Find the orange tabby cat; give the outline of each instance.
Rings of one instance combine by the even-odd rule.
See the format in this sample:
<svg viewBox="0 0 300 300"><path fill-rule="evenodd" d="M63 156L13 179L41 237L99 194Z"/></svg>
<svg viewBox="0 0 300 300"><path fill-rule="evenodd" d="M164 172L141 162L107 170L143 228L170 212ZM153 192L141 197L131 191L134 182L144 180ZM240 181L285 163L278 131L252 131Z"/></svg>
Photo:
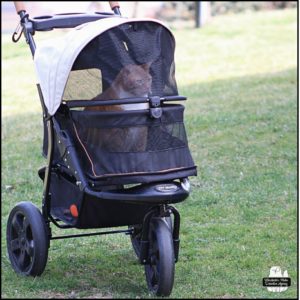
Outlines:
<svg viewBox="0 0 300 300"><path fill-rule="evenodd" d="M109 88L91 100L102 100L119 99L139 97L147 97L151 91L152 77L149 72L150 64L152 63L148 63L141 65L128 65L121 69L116 78ZM127 110L144 109L148 107L147 104L127 104L123 105L100 106L92 107L87 107L86 110L101 110L105 111L118 110Z"/></svg>
<svg viewBox="0 0 300 300"><path fill-rule="evenodd" d="M152 77L149 72L151 62L141 65L127 65L119 72L116 78L109 88L91 100L111 100L139 97L146 97L151 93ZM128 152L145 151L147 140L147 126L136 126L138 127L111 129L96 129L89 133L89 141L111 152ZM119 105L101 106L87 107L86 110L109 111L137 110L146 109L150 106L146 103L138 103L136 104L127 104Z"/></svg>

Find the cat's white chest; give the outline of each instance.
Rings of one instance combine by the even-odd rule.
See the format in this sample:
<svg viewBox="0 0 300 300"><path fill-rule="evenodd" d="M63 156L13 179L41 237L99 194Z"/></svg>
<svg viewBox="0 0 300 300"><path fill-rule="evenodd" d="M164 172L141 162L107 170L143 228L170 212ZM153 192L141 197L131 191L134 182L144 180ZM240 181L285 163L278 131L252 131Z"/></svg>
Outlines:
<svg viewBox="0 0 300 300"><path fill-rule="evenodd" d="M148 103L135 103L133 104L125 104L121 105L121 106L123 110L142 110L150 108ZM129 93L123 90L122 90L120 94L120 99L125 98L135 98L136 96ZM140 97L148 97L148 95L146 93L145 95L141 95Z"/></svg>
<svg viewBox="0 0 300 300"><path fill-rule="evenodd" d="M121 105L121 106L123 110L140 110L149 109L149 104L147 103L136 103L134 104L125 104Z"/></svg>

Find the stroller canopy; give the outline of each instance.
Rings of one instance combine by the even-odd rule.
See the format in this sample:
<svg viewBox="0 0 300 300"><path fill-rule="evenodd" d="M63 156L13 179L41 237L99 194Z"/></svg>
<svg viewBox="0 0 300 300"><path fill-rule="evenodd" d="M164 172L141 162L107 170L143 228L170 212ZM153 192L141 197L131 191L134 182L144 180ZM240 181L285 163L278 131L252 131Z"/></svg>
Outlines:
<svg viewBox="0 0 300 300"><path fill-rule="evenodd" d="M34 60L39 82L43 95L45 104L50 115L54 115L63 100L91 100L110 87L122 69L128 65L145 66L151 75L151 94L157 96L178 95L175 77L175 70L174 59L175 41L173 35L165 25L159 21L152 19L129 19L112 17L93 22L86 23L73 29L63 37L48 41L36 49Z"/></svg>

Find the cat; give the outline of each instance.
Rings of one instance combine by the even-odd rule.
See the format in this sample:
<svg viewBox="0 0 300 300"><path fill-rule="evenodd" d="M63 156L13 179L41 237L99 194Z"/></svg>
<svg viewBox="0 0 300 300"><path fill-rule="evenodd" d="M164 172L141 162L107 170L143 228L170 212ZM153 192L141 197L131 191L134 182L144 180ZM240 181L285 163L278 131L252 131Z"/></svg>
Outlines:
<svg viewBox="0 0 300 300"><path fill-rule="evenodd" d="M92 99L93 100L112 100L128 98L141 97L147 97L151 93L152 77L149 72L151 63L146 63L141 65L134 65L130 64L123 67L116 77L111 86L102 93ZM126 104L122 105L100 106L95 106L87 107L86 110L97 110L104 111L123 110L127 110L144 109L148 108L148 104L139 103L141 104Z"/></svg>
<svg viewBox="0 0 300 300"><path fill-rule="evenodd" d="M102 93L92 99L93 100L113 100L140 97L147 97L151 93L152 77L150 73L150 67L151 63L146 63L141 65L128 65L122 68L109 88ZM138 152L146 150L147 138L148 130L146 126L137 126L137 127L102 129L96 129L89 133L89 142L96 144L110 152ZM105 106L93 106L85 108L85 110L94 111L117 111L134 110L149 109L149 103L136 103L134 104L111 105Z"/></svg>

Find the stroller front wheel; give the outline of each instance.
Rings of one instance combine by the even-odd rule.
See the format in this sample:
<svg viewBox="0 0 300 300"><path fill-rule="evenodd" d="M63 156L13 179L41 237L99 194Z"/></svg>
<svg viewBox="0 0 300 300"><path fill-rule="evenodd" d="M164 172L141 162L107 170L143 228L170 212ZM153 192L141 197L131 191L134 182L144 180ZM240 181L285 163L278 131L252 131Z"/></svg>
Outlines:
<svg viewBox="0 0 300 300"><path fill-rule="evenodd" d="M133 229L133 233L130 236L132 246L135 253L138 258L140 257L140 245L142 230L142 224L137 225L129 226L129 229ZM173 230L172 220L171 216L163 218L167 221L166 222L172 232Z"/></svg>
<svg viewBox="0 0 300 300"><path fill-rule="evenodd" d="M47 232L46 224L38 208L30 202L21 202L15 206L10 213L7 224L7 248L9 259L14 270L19 274L27 276L38 276L42 274L45 268L47 262L48 254L49 238Z"/></svg>
<svg viewBox="0 0 300 300"><path fill-rule="evenodd" d="M163 218L153 218L151 222L149 236L149 263L145 265L145 271L146 279L149 290L158 296L169 296L172 290L174 281L175 263L173 241L172 235L172 231L167 221Z"/></svg>

